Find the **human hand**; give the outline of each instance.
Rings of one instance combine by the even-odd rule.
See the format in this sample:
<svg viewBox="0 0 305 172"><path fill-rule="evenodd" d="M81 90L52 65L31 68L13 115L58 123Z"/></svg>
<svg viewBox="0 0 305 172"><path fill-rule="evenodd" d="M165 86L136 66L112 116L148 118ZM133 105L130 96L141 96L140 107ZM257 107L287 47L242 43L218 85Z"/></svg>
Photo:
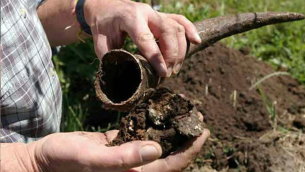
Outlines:
<svg viewBox="0 0 305 172"><path fill-rule="evenodd" d="M125 0L87 0L84 7L84 10L86 22L90 25L94 42L96 55L100 58L111 49L121 48L124 42L127 32L132 40L138 47L141 52L154 68L159 75L165 77L165 76L169 77L172 73L178 73L182 65L186 53L187 45L187 39L192 43L197 44L201 42L200 38L194 25L187 19L183 16L174 14L167 14L154 11L148 4L141 3ZM155 39L159 40L159 47L155 40Z"/></svg>
<svg viewBox="0 0 305 172"><path fill-rule="evenodd" d="M178 152L176 152L164 159L155 160L160 157L162 153L161 147L157 143L150 141L136 141L123 144L119 146L110 147L104 146L116 138L118 131L115 130L104 133L77 132L69 133L60 133L52 134L36 142L31 143L27 145L29 154L33 159L32 163L36 171L50 172L59 172L63 171L68 172L81 172L88 171L92 172L115 171L141 171L145 172L156 171L163 171L167 172L174 171L179 171L187 166L192 159L200 150L202 145L210 133L206 129L201 136L187 143L185 147Z"/></svg>
<svg viewBox="0 0 305 172"><path fill-rule="evenodd" d="M35 170L45 172L84 172L88 171L93 172L125 171L131 168L146 164L155 160L161 156L162 150L158 143L150 141L136 141L123 144L119 146L109 147L105 145L111 142L117 135L118 131L115 130L104 133L78 132L66 133L60 133L52 134L36 142L34 142L28 145L28 151L35 161L33 164Z"/></svg>

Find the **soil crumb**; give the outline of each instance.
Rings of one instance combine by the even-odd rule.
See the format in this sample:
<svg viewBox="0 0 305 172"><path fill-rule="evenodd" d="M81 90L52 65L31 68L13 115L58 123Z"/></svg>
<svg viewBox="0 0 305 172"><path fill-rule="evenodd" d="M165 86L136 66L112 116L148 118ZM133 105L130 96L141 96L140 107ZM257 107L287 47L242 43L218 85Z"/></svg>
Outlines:
<svg viewBox="0 0 305 172"><path fill-rule="evenodd" d="M200 136L203 131L203 123L199 119L196 108L192 105L190 101L164 88L159 88L156 90L151 89L147 92L144 100L141 101L131 112L131 113L121 119L120 126L120 130L117 138L113 141L112 145L119 145L126 142L137 140L152 140L157 142L161 145L163 154L162 153L162 158L168 155L172 152L179 149L186 141L196 136Z"/></svg>

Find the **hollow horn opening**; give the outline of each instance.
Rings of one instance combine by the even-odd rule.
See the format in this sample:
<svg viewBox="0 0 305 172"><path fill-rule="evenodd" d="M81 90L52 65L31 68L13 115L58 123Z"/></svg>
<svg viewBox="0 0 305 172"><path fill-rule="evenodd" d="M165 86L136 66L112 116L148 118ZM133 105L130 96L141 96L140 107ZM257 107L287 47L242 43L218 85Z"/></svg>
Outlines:
<svg viewBox="0 0 305 172"><path fill-rule="evenodd" d="M138 61L129 53L123 51L117 50L119 51L113 51L110 53L108 53L103 57L102 62L100 67L102 72L99 77L99 81L100 87L102 91L109 100L114 103L120 103L126 101L133 96L139 87L141 83L141 70L139 66Z"/></svg>

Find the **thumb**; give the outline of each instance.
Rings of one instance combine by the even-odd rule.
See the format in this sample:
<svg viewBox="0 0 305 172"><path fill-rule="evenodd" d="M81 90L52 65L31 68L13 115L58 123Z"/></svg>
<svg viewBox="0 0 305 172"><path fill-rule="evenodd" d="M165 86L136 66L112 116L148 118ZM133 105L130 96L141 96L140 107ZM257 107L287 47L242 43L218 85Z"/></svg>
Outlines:
<svg viewBox="0 0 305 172"><path fill-rule="evenodd" d="M155 142L151 141L132 141L134 142L130 142L120 145L121 146L110 147L106 147L103 154L103 159L109 164L102 164L110 167L111 171L123 171L149 163L157 159L161 156L162 152L160 145Z"/></svg>

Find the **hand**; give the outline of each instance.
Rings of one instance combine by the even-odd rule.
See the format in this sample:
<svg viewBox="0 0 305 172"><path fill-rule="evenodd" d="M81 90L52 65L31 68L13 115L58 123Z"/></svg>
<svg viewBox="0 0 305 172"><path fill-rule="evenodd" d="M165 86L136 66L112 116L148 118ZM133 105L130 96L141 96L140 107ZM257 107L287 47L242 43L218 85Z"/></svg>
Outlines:
<svg viewBox="0 0 305 172"><path fill-rule="evenodd" d="M36 166L39 171L48 172L84 172L88 171L93 172L125 171L131 168L149 163L159 158L162 153L161 147L157 143L150 141L136 141L113 147L105 146L117 136L118 131L113 130L105 133L76 132L70 133L60 133L52 134L40 140L33 145L29 145L29 152L34 152L34 156L36 161Z"/></svg>
<svg viewBox="0 0 305 172"><path fill-rule="evenodd" d="M191 141L181 150L169 156L165 159L158 159L162 153L161 147L157 143L150 141L136 141L123 144L121 146L109 147L105 146L117 136L118 131L115 130L104 133L77 132L69 133L60 133L52 134L36 142L30 143L27 147L30 157L29 159L33 159L34 168L36 171L67 172L82 172L86 171L95 172L107 172L112 171L116 172L129 170L134 171L141 171L145 172L154 171L179 171L187 166L192 159L200 150L202 145L210 133L206 129L201 136Z"/></svg>
<svg viewBox="0 0 305 172"><path fill-rule="evenodd" d="M201 42L200 38L194 25L187 19L184 16L172 14L167 14L154 11L149 5L126 0L87 0L84 9L86 22L90 25L93 37L95 47L95 51L98 57L102 58L105 53L112 49L121 48L124 42L127 33L129 34L133 42L137 45L141 52L154 68L160 76L165 76L169 77L172 73L177 74L180 69L186 53L187 45L186 37L192 43L197 44ZM158 46L155 39L158 39L160 48Z"/></svg>

